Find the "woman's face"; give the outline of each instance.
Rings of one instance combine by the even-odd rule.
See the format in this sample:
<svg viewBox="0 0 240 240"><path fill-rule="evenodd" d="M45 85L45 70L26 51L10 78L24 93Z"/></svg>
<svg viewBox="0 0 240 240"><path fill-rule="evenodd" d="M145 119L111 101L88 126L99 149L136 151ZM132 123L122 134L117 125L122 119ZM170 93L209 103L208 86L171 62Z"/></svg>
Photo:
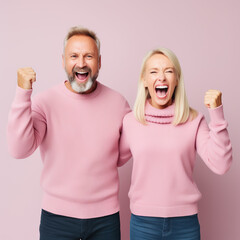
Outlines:
<svg viewBox="0 0 240 240"><path fill-rule="evenodd" d="M177 85L177 79L175 70L173 65L169 59L165 55L157 53L152 56L147 60L145 68L144 77L143 75L144 86L147 87L151 98L150 103L153 107L161 109L165 108L172 104L172 98L175 88Z"/></svg>

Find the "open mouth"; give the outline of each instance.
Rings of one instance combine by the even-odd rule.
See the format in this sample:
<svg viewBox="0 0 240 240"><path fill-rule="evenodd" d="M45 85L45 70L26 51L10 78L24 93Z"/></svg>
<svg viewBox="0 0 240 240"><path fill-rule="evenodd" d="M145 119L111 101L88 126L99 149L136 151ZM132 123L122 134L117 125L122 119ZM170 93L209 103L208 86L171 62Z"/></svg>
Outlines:
<svg viewBox="0 0 240 240"><path fill-rule="evenodd" d="M159 99L160 98L165 98L167 95L168 90L168 86L164 85L165 86L156 86L155 89L156 93Z"/></svg>
<svg viewBox="0 0 240 240"><path fill-rule="evenodd" d="M88 78L89 72L88 72L84 71L86 72L75 72L76 79L80 82L83 82Z"/></svg>

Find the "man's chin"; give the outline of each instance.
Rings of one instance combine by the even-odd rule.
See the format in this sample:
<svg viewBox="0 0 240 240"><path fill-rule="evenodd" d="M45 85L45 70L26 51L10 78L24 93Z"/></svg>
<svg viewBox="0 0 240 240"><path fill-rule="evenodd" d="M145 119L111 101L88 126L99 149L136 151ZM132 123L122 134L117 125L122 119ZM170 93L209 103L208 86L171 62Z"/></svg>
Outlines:
<svg viewBox="0 0 240 240"><path fill-rule="evenodd" d="M70 82L71 84L72 89L75 91L75 92L84 94L85 93L91 92L90 90L94 87L95 83L94 85L95 81L92 81L92 79L89 79L87 82L83 83L79 83L75 80L74 80Z"/></svg>

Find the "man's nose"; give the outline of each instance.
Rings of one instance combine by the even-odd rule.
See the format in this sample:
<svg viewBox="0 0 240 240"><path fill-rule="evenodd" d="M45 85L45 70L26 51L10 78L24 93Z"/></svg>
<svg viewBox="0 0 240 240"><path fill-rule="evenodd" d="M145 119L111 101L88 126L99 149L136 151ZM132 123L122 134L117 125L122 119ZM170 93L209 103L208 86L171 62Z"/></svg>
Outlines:
<svg viewBox="0 0 240 240"><path fill-rule="evenodd" d="M85 67L86 66L86 62L84 57L83 56L79 56L78 60L77 61L77 66L81 68Z"/></svg>

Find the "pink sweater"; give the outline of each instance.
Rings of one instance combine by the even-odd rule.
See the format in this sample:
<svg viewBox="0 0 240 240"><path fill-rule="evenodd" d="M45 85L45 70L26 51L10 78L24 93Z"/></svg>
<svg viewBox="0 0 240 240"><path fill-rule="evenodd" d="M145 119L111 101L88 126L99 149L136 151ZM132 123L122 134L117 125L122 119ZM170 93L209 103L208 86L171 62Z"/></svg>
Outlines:
<svg viewBox="0 0 240 240"><path fill-rule="evenodd" d="M129 193L130 201L130 207L133 214L144 216L167 217L186 216L198 213L197 203L201 196L193 178L193 171L197 152L209 168L214 172L218 174L223 174L229 169L232 159L232 150L227 129L227 123L224 119L223 110L222 106L215 109L209 109L211 121L208 128L206 121L201 113L193 120L181 125L175 126L171 124L174 114L174 104L163 110L159 110L153 107L147 101L146 108L146 117L148 124L144 125L137 121L132 112L126 115L123 122L123 130L120 144L121 154L118 165L123 165L132 155L133 159L133 167L131 184Z"/></svg>
<svg viewBox="0 0 240 240"><path fill-rule="evenodd" d="M76 94L68 90L62 82L61 84L36 96L31 102L32 90L25 90L17 87L16 95L9 114L8 133L9 150L13 157L18 158L25 158L32 154L39 145L43 164L43 168L41 180L41 184L44 192L42 208L53 213L72 217L83 218L90 218L108 215L119 211L119 202L118 198L119 182L118 177L117 164L119 153L119 142L122 126L122 121L125 114L130 111L128 103L121 95L99 83L97 88L93 93L85 95L81 94Z"/></svg>

